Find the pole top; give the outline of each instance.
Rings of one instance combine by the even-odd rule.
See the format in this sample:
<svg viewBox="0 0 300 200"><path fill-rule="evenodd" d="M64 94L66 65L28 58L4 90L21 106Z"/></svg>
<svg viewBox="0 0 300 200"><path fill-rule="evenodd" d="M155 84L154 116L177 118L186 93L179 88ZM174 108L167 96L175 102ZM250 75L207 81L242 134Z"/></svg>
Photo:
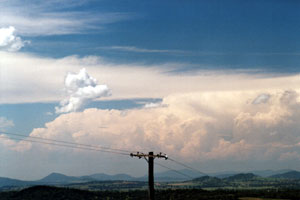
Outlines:
<svg viewBox="0 0 300 200"><path fill-rule="evenodd" d="M154 152L150 152L147 154L140 152L136 152L138 153L130 153L130 156L133 157L138 157L139 159L144 157L145 158L153 157L154 158L165 158L166 161L168 158L167 154L165 154L161 152L157 154L154 154Z"/></svg>

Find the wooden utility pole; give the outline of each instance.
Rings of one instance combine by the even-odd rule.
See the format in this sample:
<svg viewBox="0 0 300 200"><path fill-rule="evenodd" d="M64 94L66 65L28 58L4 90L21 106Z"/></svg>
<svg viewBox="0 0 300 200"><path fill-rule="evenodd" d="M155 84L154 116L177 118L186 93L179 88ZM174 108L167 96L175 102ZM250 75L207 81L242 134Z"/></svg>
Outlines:
<svg viewBox="0 0 300 200"><path fill-rule="evenodd" d="M154 155L154 153L152 152L147 153L149 154L140 153L142 152L139 152L135 153L131 153L130 156L132 157L145 158L145 159L148 163L148 176L149 194L149 198L150 200L154 200L155 199L154 180L154 159L157 158L163 158L168 159L168 156L165 154L161 153Z"/></svg>
<svg viewBox="0 0 300 200"><path fill-rule="evenodd" d="M149 152L148 165L148 177L149 193L149 198L150 200L154 200L154 161L153 152Z"/></svg>

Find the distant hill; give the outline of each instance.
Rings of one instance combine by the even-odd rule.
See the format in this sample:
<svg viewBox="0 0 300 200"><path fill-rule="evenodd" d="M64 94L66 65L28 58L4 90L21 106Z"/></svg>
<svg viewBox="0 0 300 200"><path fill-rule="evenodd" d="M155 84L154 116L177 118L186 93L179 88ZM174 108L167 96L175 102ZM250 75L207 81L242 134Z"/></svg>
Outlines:
<svg viewBox="0 0 300 200"><path fill-rule="evenodd" d="M29 185L33 185L34 183L30 181L23 181L15 179L6 178L2 177L0 177L0 187L9 186L16 186Z"/></svg>
<svg viewBox="0 0 300 200"><path fill-rule="evenodd" d="M191 181L200 182L204 182L217 181L221 181L221 179L216 177L204 176L202 177L196 178Z"/></svg>
<svg viewBox="0 0 300 200"><path fill-rule="evenodd" d="M63 184L67 183L78 182L82 181L79 177L67 176L63 174L57 173L52 173L47 176L37 181L37 182L49 184L59 184L59 183Z"/></svg>
<svg viewBox="0 0 300 200"><path fill-rule="evenodd" d="M178 181L189 180L193 178L199 178L197 177L208 176L204 173L202 173L195 171L187 169L182 169L184 170L178 170L179 173L175 173L177 172L171 170L158 173L154 173L156 174L154 175L156 180L165 181ZM189 178L190 177L192 178Z"/></svg>
<svg viewBox="0 0 300 200"><path fill-rule="evenodd" d="M202 187L221 187L226 186L227 183L225 182L221 179L216 177L206 176L202 176L204 177L200 177L192 180L192 182L197 184Z"/></svg>
<svg viewBox="0 0 300 200"><path fill-rule="evenodd" d="M268 177L256 176L259 174L271 174L275 171L270 170L256 171L258 174L251 173L242 173L231 175L227 174L218 174L222 178L210 176L197 172L187 169L182 170L178 170L177 173L171 170L163 172L155 173L154 178L156 183L161 182L158 184L168 184L168 182L189 182L197 184L200 187L223 187L230 186L235 187L242 183L250 186L253 185L276 184L282 184L289 185L298 184L298 182L294 184L296 178L300 180L300 172L296 171L289 171L284 173L276 174ZM22 187L20 188L36 185L55 185L82 184L88 184L92 182L110 181L129 182L148 182L148 176L137 177L133 177L129 175L125 174L120 174L110 175L102 173L99 173L86 176L69 176L59 173L52 173L39 180L35 181L25 181L14 179L0 177L0 190L5 190L11 188L18 187ZM274 180L275 177L279 180Z"/></svg>
<svg viewBox="0 0 300 200"><path fill-rule="evenodd" d="M256 175L252 173L241 173L239 174L238 174L231 176L227 178L225 178L225 180L230 181L245 181L252 180L259 177L259 176Z"/></svg>
<svg viewBox="0 0 300 200"><path fill-rule="evenodd" d="M156 173L154 174L154 178L156 182L163 182L180 181L184 181L203 176L207 175L206 174L191 170L187 169L182 169L184 170L178 170L177 172L170 170L162 172ZM146 181L148 180L148 176L146 175L141 177L139 177L132 180L139 181ZM190 177L192 178L189 178Z"/></svg>
<svg viewBox="0 0 300 200"><path fill-rule="evenodd" d="M135 178L131 176L126 174L122 174L110 175L103 173L96 173L98 174L93 174L88 176L84 176L84 177L88 177L93 179L96 180L100 181L115 180L134 180Z"/></svg>
<svg viewBox="0 0 300 200"><path fill-rule="evenodd" d="M244 172L238 171L226 171L222 172L210 173L207 175L221 178L226 178L235 175L243 173L252 173L259 176L264 177L269 177L273 175L285 173L293 170L287 169L283 169L281 170L257 170Z"/></svg>
<svg viewBox="0 0 300 200"><path fill-rule="evenodd" d="M270 177L272 178L278 178L293 179L300 179L300 172L296 171L290 171L285 173L279 174L277 174Z"/></svg>
<svg viewBox="0 0 300 200"><path fill-rule="evenodd" d="M281 170L261 170L251 171L247 173L252 173L259 176L264 177L268 177L278 174L279 174L285 173L293 170L288 169L283 169Z"/></svg>
<svg viewBox="0 0 300 200"><path fill-rule="evenodd" d="M220 172L218 173L211 173L207 175L215 177L220 178L225 178L241 173L239 172Z"/></svg>
<svg viewBox="0 0 300 200"><path fill-rule="evenodd" d="M126 174L122 174L110 175L102 173L93 174L88 176L83 176L77 177L71 176L67 176L63 174L57 173L52 173L47 176L37 182L49 184L63 184L81 182L100 181L120 180L132 180L135 178L131 176L130 176Z"/></svg>
<svg viewBox="0 0 300 200"><path fill-rule="evenodd" d="M133 177L129 175L125 174L120 174L110 175L103 173L99 173L86 176L81 176L77 177L73 176L69 176L59 173L52 173L39 180L35 181L27 182L11 179L3 180L2 186L6 186L6 183L19 186L20 185L29 184L33 185L42 184L51 185L62 184L66 184L86 182L97 181L113 181L117 180L132 181L148 181L148 176L137 177ZM179 170L180 174L170 170L165 172L155 173L155 182L159 182L182 181L192 179L188 177L196 178L203 174L189 170L185 169L183 170ZM0 188L1 186L1 179L0 181ZM183 174L188 176L181 175Z"/></svg>
<svg viewBox="0 0 300 200"><path fill-rule="evenodd" d="M196 185L201 188L221 188L225 187L234 188L243 187L262 186L267 183L268 185L269 183L267 179L268 178L259 178L259 176L257 176L251 173L241 173L228 177L224 178L220 178L208 176L204 176L199 178L194 179L190 181L185 182L191 185Z"/></svg>

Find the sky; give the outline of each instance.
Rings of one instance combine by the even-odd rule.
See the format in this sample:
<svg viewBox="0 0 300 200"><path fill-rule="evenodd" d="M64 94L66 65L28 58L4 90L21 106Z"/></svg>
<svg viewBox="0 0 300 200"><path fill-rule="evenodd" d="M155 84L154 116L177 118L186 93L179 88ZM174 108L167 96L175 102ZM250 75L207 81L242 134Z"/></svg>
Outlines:
<svg viewBox="0 0 300 200"><path fill-rule="evenodd" d="M52 172L75 176L88 175L94 173L125 173L135 176L145 175L147 171L146 162L128 156L61 147L16 140L3 132L22 134L27 136L109 147L136 152L162 152L177 160L203 172L293 169L300 170L300 76L300 2L291 0L244 0L155 1L137 0L48 0L0 0L0 155L2 159L0 166L0 176L30 180L42 178ZM155 161L175 169L182 169L175 163L158 159ZM167 170L156 165L156 172Z"/></svg>

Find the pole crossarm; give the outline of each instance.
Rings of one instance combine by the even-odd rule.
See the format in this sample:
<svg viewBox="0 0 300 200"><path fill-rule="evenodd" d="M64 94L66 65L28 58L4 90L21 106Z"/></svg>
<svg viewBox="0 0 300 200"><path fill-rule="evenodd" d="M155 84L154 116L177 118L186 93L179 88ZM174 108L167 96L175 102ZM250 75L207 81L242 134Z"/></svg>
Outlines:
<svg viewBox="0 0 300 200"><path fill-rule="evenodd" d="M168 158L167 154L165 154L161 152L157 154L152 154L154 155L150 154L146 154L141 152L136 152L138 153L130 153L130 156L133 157L138 157L139 159L144 158L146 159L150 157L153 158L164 158L166 161Z"/></svg>

